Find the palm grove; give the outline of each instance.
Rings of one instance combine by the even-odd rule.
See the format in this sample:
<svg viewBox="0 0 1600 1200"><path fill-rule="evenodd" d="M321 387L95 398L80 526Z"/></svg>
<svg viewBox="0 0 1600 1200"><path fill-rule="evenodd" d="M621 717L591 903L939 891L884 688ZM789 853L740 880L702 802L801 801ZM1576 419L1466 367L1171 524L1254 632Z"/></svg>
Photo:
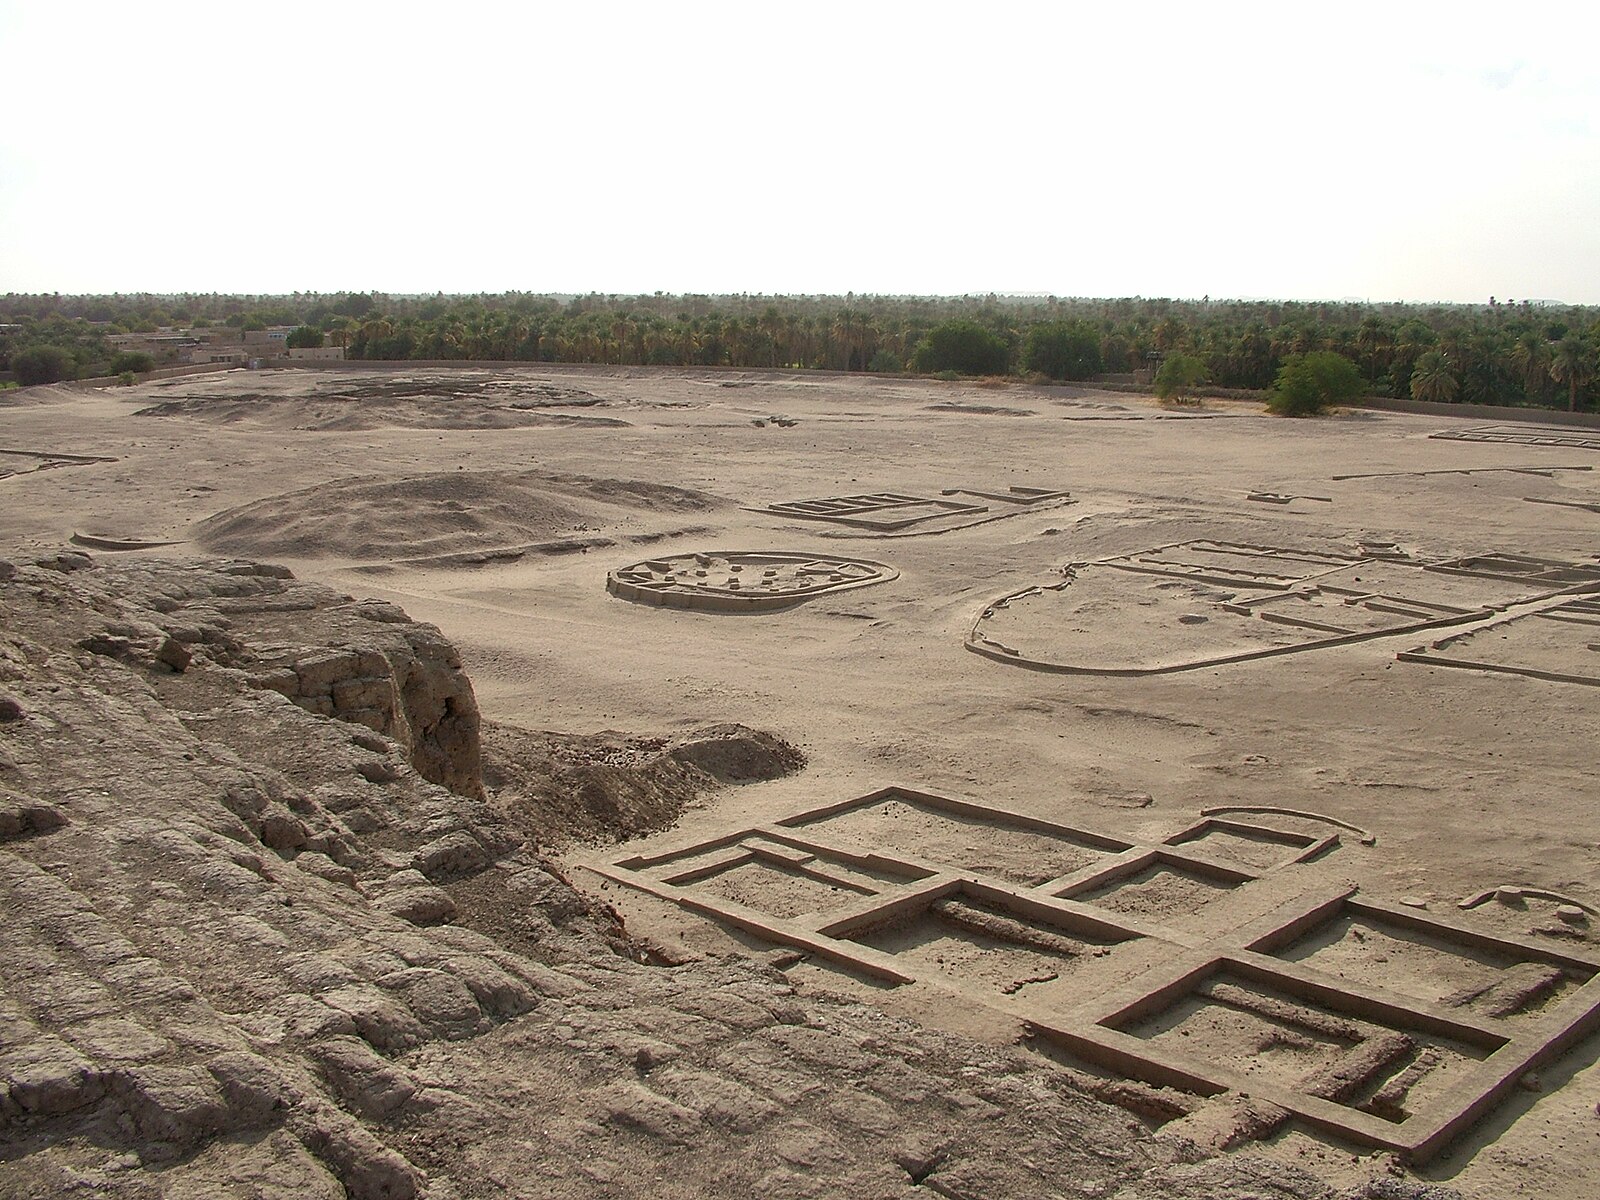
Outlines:
<svg viewBox="0 0 1600 1200"><path fill-rule="evenodd" d="M1204 387L1260 391L1273 387L1286 364L1303 368L1309 354L1333 356L1348 362L1356 393L1447 402L1593 409L1600 400L1600 309L1507 302L1472 306L1145 299L1101 300L990 296L943 298L859 296L545 296L523 293L472 296L297 293L289 296L181 295L10 295L0 299L0 366L25 383L106 374L113 366L106 335L176 326L240 331L271 325L297 326L297 344L339 344L351 359L532 361L630 365L1013 375L1073 381L1158 367L1190 394Z"/></svg>

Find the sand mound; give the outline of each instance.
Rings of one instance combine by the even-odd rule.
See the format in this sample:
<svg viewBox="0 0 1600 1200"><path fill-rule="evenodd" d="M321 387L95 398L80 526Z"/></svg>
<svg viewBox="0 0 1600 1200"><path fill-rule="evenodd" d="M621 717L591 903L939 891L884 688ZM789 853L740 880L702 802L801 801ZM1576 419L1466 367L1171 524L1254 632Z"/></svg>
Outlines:
<svg viewBox="0 0 1600 1200"><path fill-rule="evenodd" d="M74 383L57 383L0 389L0 408L17 408L66 404L80 401L94 390L90 385Z"/></svg>
<svg viewBox="0 0 1600 1200"><path fill-rule="evenodd" d="M540 845L552 845L570 840L599 841L620 840L669 828L702 793L722 785L778 778L802 769L806 761L801 751L774 735L731 723L701 728L676 739L631 737L609 732L586 736L535 732L487 722L482 728L484 779L496 810Z"/></svg>
<svg viewBox="0 0 1600 1200"><path fill-rule="evenodd" d="M804 753L774 735L728 722L697 730L680 740L667 754L670 758L695 768L720 783L764 781L779 778L801 769L805 762Z"/></svg>
<svg viewBox="0 0 1600 1200"><path fill-rule="evenodd" d="M708 494L653 483L527 473L454 471L400 477L363 476L282 494L218 513L198 525L195 540L208 549L238 556L303 558L338 557L367 561L477 554L582 538L645 511L704 511L725 502Z"/></svg>

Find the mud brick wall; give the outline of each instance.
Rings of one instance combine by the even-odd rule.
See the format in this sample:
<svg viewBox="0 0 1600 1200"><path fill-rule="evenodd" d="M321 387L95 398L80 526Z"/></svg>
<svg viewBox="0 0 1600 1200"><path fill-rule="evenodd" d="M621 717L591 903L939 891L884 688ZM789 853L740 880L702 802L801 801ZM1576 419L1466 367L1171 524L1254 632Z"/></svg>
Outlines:
<svg viewBox="0 0 1600 1200"><path fill-rule="evenodd" d="M309 712L362 725L397 740L409 749L412 765L426 778L464 795L481 796L479 716L475 699L456 650L429 625L394 626L382 636L327 649L315 648L291 654L254 678L257 685L281 693Z"/></svg>

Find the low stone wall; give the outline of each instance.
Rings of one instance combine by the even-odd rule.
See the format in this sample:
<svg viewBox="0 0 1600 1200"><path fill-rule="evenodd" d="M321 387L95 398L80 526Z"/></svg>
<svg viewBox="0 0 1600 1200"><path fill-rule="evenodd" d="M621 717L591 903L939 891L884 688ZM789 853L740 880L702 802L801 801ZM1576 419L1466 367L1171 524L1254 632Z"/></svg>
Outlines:
<svg viewBox="0 0 1600 1200"><path fill-rule="evenodd" d="M852 376L893 379L929 379L912 373L845 371L821 368L742 366L666 366L643 364L617 364L514 360L385 360L347 359L335 361L300 360L275 358L262 361L262 369L302 368L327 370L360 369L379 371L398 371L422 369L529 370L545 373L558 372L588 373L608 370L626 372L631 375L642 373L699 373L733 375L760 375L782 378L797 376Z"/></svg>
<svg viewBox="0 0 1600 1200"><path fill-rule="evenodd" d="M157 380L240 369L236 364L195 364L162 368L135 374L135 380L140 383ZM115 386L121 382L120 376L113 375L76 380L72 382L93 386Z"/></svg>
<svg viewBox="0 0 1600 1200"><path fill-rule="evenodd" d="M1128 376L1100 376L1076 385L1101 390L1154 397L1154 388L1152 383L1123 382ZM1189 390L1189 395L1210 398L1256 401L1265 401L1267 394L1264 390L1227 388L1209 385L1200 385Z"/></svg>
<svg viewBox="0 0 1600 1200"><path fill-rule="evenodd" d="M1492 421L1514 421L1600 429L1600 413L1572 412L1552 409L1431 402L1383 397L1363 397L1352 406L1386 411Z"/></svg>

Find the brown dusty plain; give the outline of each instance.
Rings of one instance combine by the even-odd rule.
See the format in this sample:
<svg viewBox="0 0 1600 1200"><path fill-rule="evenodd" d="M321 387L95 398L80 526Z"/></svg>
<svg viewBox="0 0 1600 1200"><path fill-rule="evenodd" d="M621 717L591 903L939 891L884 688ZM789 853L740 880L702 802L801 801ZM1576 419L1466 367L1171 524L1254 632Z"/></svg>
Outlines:
<svg viewBox="0 0 1600 1200"><path fill-rule="evenodd" d="M1596 566L1600 455L1584 447L1432 439L1450 420L1357 410L1310 422L1272 419L1251 403L1211 402L1197 412L1089 388L925 382L850 376L537 367L486 371L332 369L221 373L115 389L33 388L0 407L0 449L33 453L1 456L0 550L17 557L66 550L75 534L99 557L249 558L286 564L301 578L396 603L458 646L485 719L530 730L670 736L722 721L769 731L804 749L804 771L707 795L666 832L621 846L577 841L561 848L574 883L619 909L630 933L681 959L770 946L601 874L628 855L690 845L896 784L1130 840L1159 842L1214 805L1270 805L1329 814L1376 836L1370 846L1349 832L1298 881L1261 880L1254 913L1305 885L1347 886L1495 933L1593 951L1598 937L1542 899L1457 907L1480 890L1516 883L1600 906L1600 819L1593 763L1600 690L1580 683L1398 660L1397 654L1481 625L1381 635L1407 619L1380 617L1371 639L1171 673L1118 675L1043 672L966 650L969 632L995 599L1061 581L1063 567L1199 540L1338 556L1391 545L1420 563L1510 553ZM1279 626L1225 612L1227 586L1138 574L1101 588L1038 593L997 614L1023 655L1082 665L1150 667L1294 642ZM1540 1071L1416 1175L1474 1196L1590 1197L1600 1185L1600 1042L1592 1036ZM966 937L929 918L861 933L861 941L925 964L936 979L888 989L814 955L786 971L799 990L843 993L945 1032L1000 1044L1019 1040L1029 1011L1073 983L1037 951ZM725 550L852 556L894 568L894 579L747 615L650 606L607 594L607 573L646 560ZM759 511L794 500L883 493L969 502L1005 519L875 530ZM1204 935L1210 880L1148 870L1107 904ZM1361 986L1397 973L1450 992L1401 946L1377 954L1335 932L1294 953ZM1371 1153L1291 1124L1270 1134L1263 1149L1339 1185L1371 1175ZM1529 623L1513 632L1522 660L1548 673L1600 677L1599 631L1551 640ZM1441 576L1405 594L1443 606L1519 605L1556 588ZM1194 1054L1238 1054L1238 1037L1191 1002L1161 1016L1158 1039L1189 1038ZM1007 504L945 491L1066 490L1071 503ZM857 841L891 854L892 819L855 815ZM716 881L724 896L760 907L760 872ZM969 849L1000 871L1010 850L977 829ZM806 891L768 896L780 916L815 908ZM1491 628L1435 653L1478 660ZM910 848L939 859L939 829L914 831ZM1388 592L1424 573L1382 562ZM1079 863L1045 864L1038 878L1065 875ZM117 552L117 541L175 544Z"/></svg>

